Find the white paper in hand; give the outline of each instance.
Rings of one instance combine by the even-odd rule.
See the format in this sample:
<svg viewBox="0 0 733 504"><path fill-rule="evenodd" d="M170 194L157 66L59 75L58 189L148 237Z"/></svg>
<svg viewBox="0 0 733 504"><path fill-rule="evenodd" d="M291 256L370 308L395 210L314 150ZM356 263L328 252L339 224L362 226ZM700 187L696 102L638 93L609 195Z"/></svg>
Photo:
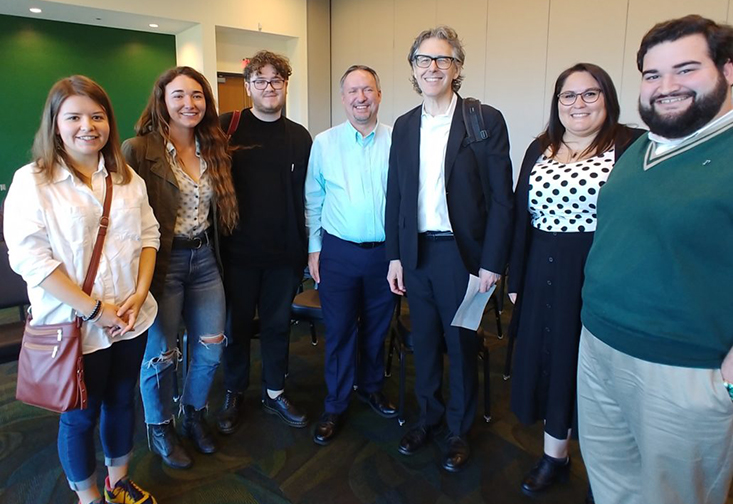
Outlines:
<svg viewBox="0 0 733 504"><path fill-rule="evenodd" d="M451 323L452 326L465 328L476 331L480 324L485 307L496 287L496 284L492 285L490 289L484 293L479 293L480 279L476 276L470 275L469 281L464 299L458 309Z"/></svg>

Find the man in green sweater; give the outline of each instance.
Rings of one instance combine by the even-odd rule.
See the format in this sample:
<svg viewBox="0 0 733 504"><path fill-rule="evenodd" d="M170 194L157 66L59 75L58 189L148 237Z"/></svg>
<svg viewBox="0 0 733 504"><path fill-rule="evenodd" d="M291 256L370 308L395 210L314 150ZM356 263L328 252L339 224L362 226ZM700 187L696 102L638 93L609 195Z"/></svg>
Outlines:
<svg viewBox="0 0 733 504"><path fill-rule="evenodd" d="M627 150L615 167L598 201L598 226L586 266L582 317L583 323L578 374L579 440L596 501L601 504L724 504L733 475L733 332L733 107L730 100L733 81L733 28L696 15L657 24L644 36L636 59L642 78L638 111L651 130Z"/></svg>

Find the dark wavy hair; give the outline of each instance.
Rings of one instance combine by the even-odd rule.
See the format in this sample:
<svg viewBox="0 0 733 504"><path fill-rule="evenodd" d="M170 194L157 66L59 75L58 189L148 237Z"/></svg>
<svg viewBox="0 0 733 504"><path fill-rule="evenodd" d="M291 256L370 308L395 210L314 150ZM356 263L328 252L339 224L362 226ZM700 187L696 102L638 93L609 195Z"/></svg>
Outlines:
<svg viewBox="0 0 733 504"><path fill-rule="evenodd" d="M251 57L249 62L245 67L243 71L244 81L249 82L251 77L259 72L262 68L268 64L272 65L275 70L280 77L287 81L293 72L288 58L284 56L265 50L261 50Z"/></svg>
<svg viewBox="0 0 733 504"><path fill-rule="evenodd" d="M231 154L229 150L227 136L221 129L213 95L210 85L202 74L188 66L178 66L163 73L154 84L152 93L147 104L135 126L137 136L143 136L151 132L158 132L166 142L170 141L169 126L170 117L165 101L165 89L168 84L181 75L191 78L201 86L206 102L206 109L202 119L195 128L195 135L199 143L201 156L207 164L207 168L216 196L216 202L219 213L219 222L225 234L229 234L236 226L239 218L237 202L231 172Z"/></svg>
<svg viewBox="0 0 733 504"><path fill-rule="evenodd" d="M552 97L550 115L547 127L538 138L543 151L549 150L550 157L555 157L563 141L563 137L566 130L560 120L558 108L559 104L559 95L568 77L577 72L588 72L598 84L604 98L606 113L606 118L593 141L581 155L598 155L609 149L617 142L621 142L630 138L628 131L619 123L620 107L616 90L612 80L608 73L599 66L589 63L578 63L562 72L556 80Z"/></svg>
<svg viewBox="0 0 733 504"><path fill-rule="evenodd" d="M41 123L34 140L32 154L39 171L47 180L51 180L55 165L62 160L75 176L83 180L83 177L74 165L73 161L66 153L62 139L57 133L57 123L59 111L65 100L72 96L83 96L88 97L104 109L109 126L109 136L107 142L101 150L107 171L119 173L121 184L127 184L131 179L131 173L121 152L118 130L111 102L107 94L101 86L86 76L80 75L75 75L61 79L55 83L49 92L42 114Z"/></svg>
<svg viewBox="0 0 733 504"><path fill-rule="evenodd" d="M670 20L656 24L643 38L637 53L637 66L639 71L643 71L643 60L648 50L660 43L674 41L686 36L697 34L702 35L707 41L710 57L720 70L725 63L733 59L733 28L729 25L720 25L709 19L696 15L689 15L684 17Z"/></svg>
<svg viewBox="0 0 733 504"><path fill-rule="evenodd" d="M431 38L435 38L447 41L451 46L453 54L454 62L458 67L458 75L452 82L452 90L457 93L464 78L462 71L465 60L465 52L456 31L448 26L442 25L431 29L425 30L418 35L413 42L407 57L409 63L412 69L414 58L420 45L426 40ZM414 89L418 94L423 94L413 74L410 79Z"/></svg>

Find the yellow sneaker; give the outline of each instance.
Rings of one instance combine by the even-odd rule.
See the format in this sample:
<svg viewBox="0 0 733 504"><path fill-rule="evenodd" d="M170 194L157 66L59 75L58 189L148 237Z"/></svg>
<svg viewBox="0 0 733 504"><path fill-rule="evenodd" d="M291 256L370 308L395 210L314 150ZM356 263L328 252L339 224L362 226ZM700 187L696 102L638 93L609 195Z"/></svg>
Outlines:
<svg viewBox="0 0 733 504"><path fill-rule="evenodd" d="M125 477L117 482L114 488L110 489L109 479L106 477L105 484L104 496L106 504L157 504L155 498L132 481L129 477Z"/></svg>

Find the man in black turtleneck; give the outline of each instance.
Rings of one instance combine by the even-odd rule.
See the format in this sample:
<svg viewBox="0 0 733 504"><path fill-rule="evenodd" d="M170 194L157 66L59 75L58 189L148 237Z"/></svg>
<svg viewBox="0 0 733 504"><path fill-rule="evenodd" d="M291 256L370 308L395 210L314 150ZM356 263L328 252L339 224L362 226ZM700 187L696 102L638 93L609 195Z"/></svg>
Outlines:
<svg viewBox="0 0 733 504"><path fill-rule="evenodd" d="M243 401L243 394L249 384L250 348L255 311L259 314L263 388L263 408L293 427L306 427L307 416L289 401L284 393L284 379L287 365L290 324L290 307L307 260L307 239L305 230L303 188L312 140L307 129L282 116L291 68L287 58L268 51L259 51L250 61L244 71L245 88L253 103L252 108L242 111L238 126L231 136L230 143L238 149L233 153L232 174L239 205L240 221L232 235L222 239L222 255L227 304L227 335L229 339L223 355L226 393L224 404L217 418L217 428L224 434L233 433L239 422ZM228 132L233 114L228 113L221 116L222 128Z"/></svg>

